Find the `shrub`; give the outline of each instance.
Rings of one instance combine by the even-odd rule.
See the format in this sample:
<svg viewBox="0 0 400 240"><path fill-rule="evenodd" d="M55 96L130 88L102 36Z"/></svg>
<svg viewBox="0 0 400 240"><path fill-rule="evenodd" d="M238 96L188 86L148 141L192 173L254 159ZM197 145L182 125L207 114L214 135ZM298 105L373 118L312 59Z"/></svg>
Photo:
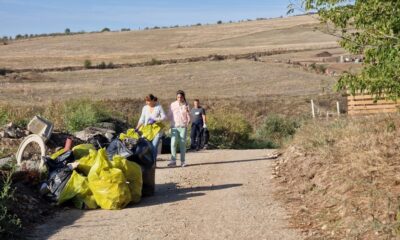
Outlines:
<svg viewBox="0 0 400 240"><path fill-rule="evenodd" d="M327 66L325 65L318 65L317 70L318 68L319 73L325 73L327 69Z"/></svg>
<svg viewBox="0 0 400 240"><path fill-rule="evenodd" d="M64 32L66 35L69 35L71 32L69 28L66 28Z"/></svg>
<svg viewBox="0 0 400 240"><path fill-rule="evenodd" d="M288 138L292 136L296 133L296 129L300 127L299 122L292 119L290 119L276 115L272 115L267 117L261 126L257 129L256 134L256 138L262 140L266 141L270 141L277 147L281 146L284 141Z"/></svg>
<svg viewBox="0 0 400 240"><path fill-rule="evenodd" d="M107 68L111 69L115 68L115 64L114 66L113 62L109 62L107 66Z"/></svg>
<svg viewBox="0 0 400 240"><path fill-rule="evenodd" d="M217 23L218 24L222 24L223 23L220 19Z"/></svg>
<svg viewBox="0 0 400 240"><path fill-rule="evenodd" d="M104 110L103 106L99 103L88 100L73 100L66 103L64 107L64 120L66 129L71 132L79 131L87 127L92 126L97 123L101 122L108 118L110 118L110 114Z"/></svg>
<svg viewBox="0 0 400 240"><path fill-rule="evenodd" d="M207 124L212 135L210 139L210 143L215 146L221 148L241 148L249 142L250 136L252 132L252 128L249 122L245 118L242 114L238 113L231 113L222 111L220 112L215 112L209 115Z"/></svg>
<svg viewBox="0 0 400 240"><path fill-rule="evenodd" d="M12 214L8 208L8 205L13 201L13 197L14 191L11 185L11 181L12 171L5 174L0 181L1 192L0 193L0 239L12 239L16 237L22 226L21 221L15 214Z"/></svg>
<svg viewBox="0 0 400 240"><path fill-rule="evenodd" d="M154 58L153 57L149 64L152 65L161 65L162 63L163 62Z"/></svg>
<svg viewBox="0 0 400 240"><path fill-rule="evenodd" d="M100 31L103 32L110 32L110 29L106 27L107 28L104 28Z"/></svg>
<svg viewBox="0 0 400 240"><path fill-rule="evenodd" d="M97 66L98 69L106 69L107 67L106 63L104 61L99 64Z"/></svg>
<svg viewBox="0 0 400 240"><path fill-rule="evenodd" d="M8 112L4 109L0 108L0 127L6 124L7 124L8 120L9 120L9 116Z"/></svg>
<svg viewBox="0 0 400 240"><path fill-rule="evenodd" d="M84 63L84 68L89 69L92 67L92 62L89 60L85 60Z"/></svg>
<svg viewBox="0 0 400 240"><path fill-rule="evenodd" d="M7 73L7 69L3 68L0 68L0 75L5 76Z"/></svg>

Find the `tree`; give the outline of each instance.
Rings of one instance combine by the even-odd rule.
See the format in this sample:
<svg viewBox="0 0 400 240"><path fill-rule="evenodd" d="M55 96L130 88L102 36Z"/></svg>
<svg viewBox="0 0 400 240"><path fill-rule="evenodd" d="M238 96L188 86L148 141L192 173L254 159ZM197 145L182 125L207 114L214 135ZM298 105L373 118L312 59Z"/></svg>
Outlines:
<svg viewBox="0 0 400 240"><path fill-rule="evenodd" d="M64 32L66 35L69 35L71 32L69 28L66 28Z"/></svg>
<svg viewBox="0 0 400 240"><path fill-rule="evenodd" d="M222 20L220 20L216 23L218 24L222 24L223 23Z"/></svg>
<svg viewBox="0 0 400 240"><path fill-rule="evenodd" d="M91 61L87 59L87 60L84 61L84 68L89 69L92 67L92 62Z"/></svg>
<svg viewBox="0 0 400 240"><path fill-rule="evenodd" d="M100 31L103 32L110 32L110 29L106 27L107 28L104 28Z"/></svg>
<svg viewBox="0 0 400 240"><path fill-rule="evenodd" d="M337 85L338 90L346 89L350 90L353 94L357 91L364 91L373 94L380 95L383 93L387 94L390 98L396 99L400 97L400 0L388 0L384 1L372 0L300 0L302 9L309 11L317 10L321 21L326 24L329 33L338 35L341 38L340 45L353 54L364 54L364 65L362 70L359 74L344 73L341 77ZM289 6L289 13L292 13L297 6L292 2Z"/></svg>

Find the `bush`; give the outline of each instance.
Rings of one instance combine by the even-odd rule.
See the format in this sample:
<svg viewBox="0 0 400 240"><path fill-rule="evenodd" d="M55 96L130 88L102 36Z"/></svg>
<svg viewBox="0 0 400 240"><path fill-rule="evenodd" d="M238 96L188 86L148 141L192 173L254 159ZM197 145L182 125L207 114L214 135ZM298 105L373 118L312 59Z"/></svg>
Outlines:
<svg viewBox="0 0 400 240"><path fill-rule="evenodd" d="M217 23L218 24L222 24L223 23L220 19Z"/></svg>
<svg viewBox="0 0 400 240"><path fill-rule="evenodd" d="M109 62L107 66L107 68L111 69L115 68L115 64L114 66L113 62Z"/></svg>
<svg viewBox="0 0 400 240"><path fill-rule="evenodd" d="M98 69L106 69L107 67L106 63L104 61L102 62L98 65L97 66Z"/></svg>
<svg viewBox="0 0 400 240"><path fill-rule="evenodd" d="M7 124L7 123L9 120L9 116L8 112L4 109L0 108L0 127L6 124Z"/></svg>
<svg viewBox="0 0 400 240"><path fill-rule="evenodd" d="M92 62L89 60L85 60L84 63L84 68L89 69L92 67Z"/></svg>
<svg viewBox="0 0 400 240"><path fill-rule="evenodd" d="M103 32L110 32L110 29L106 27L107 28L104 28L100 31Z"/></svg>
<svg viewBox="0 0 400 240"><path fill-rule="evenodd" d="M7 73L7 69L3 68L0 68L0 75L5 76Z"/></svg>
<svg viewBox="0 0 400 240"><path fill-rule="evenodd" d="M219 148L243 148L243 146L247 145L249 141L252 132L252 128L249 122L245 118L242 114L238 113L220 112L216 112L209 115L208 119L207 124L212 135L210 139L210 143L215 146Z"/></svg>
<svg viewBox="0 0 400 240"><path fill-rule="evenodd" d="M290 119L276 115L271 115L265 119L264 123L257 129L256 134L256 138L260 140L267 141L271 141L275 147L280 147L284 141L288 138L292 136L296 133L296 129L300 127L299 122L292 119Z"/></svg>
<svg viewBox="0 0 400 240"><path fill-rule="evenodd" d="M87 127L95 125L95 124L103 121L106 119L110 118L110 114L104 110L104 107L99 103L93 102L89 100L74 100L66 103L64 107L64 120L66 129L71 132L79 131Z"/></svg>
<svg viewBox="0 0 400 240"><path fill-rule="evenodd" d="M148 64L153 65L161 65L162 63L163 62L154 58L150 61L150 63Z"/></svg>
<svg viewBox="0 0 400 240"><path fill-rule="evenodd" d="M8 205L13 201L13 197L14 191L11 186L11 178L12 172L6 173L6 176L2 176L3 179L0 180L0 185L1 189L0 196L0 239L14 239L19 232L22 226L21 221L16 215L11 213L8 208Z"/></svg>

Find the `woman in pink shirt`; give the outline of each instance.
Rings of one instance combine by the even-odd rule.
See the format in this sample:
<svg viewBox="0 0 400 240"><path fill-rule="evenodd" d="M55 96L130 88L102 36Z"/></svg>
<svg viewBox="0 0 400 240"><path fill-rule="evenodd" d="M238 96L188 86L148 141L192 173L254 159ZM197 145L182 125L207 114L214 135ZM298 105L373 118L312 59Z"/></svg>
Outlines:
<svg viewBox="0 0 400 240"><path fill-rule="evenodd" d="M168 116L170 120L171 124L171 160L168 164L169 167L176 167L176 154L177 144L179 141L180 149L180 154L181 166L184 167L186 166L185 159L186 148L186 144L187 128L190 122L190 111L188 103L186 102L185 95L184 91L180 90L177 93L177 100L170 105Z"/></svg>

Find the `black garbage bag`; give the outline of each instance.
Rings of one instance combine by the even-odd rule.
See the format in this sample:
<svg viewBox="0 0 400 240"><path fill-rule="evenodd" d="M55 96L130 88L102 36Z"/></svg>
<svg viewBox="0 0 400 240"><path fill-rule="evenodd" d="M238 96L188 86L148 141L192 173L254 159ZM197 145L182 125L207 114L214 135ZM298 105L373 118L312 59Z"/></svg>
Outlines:
<svg viewBox="0 0 400 240"><path fill-rule="evenodd" d="M102 148L108 147L110 145L110 141L104 136L100 134L97 134L90 138L89 138L87 142L90 144L94 145L97 150L101 149Z"/></svg>
<svg viewBox="0 0 400 240"><path fill-rule="evenodd" d="M130 149L133 153L133 155L127 158L127 160L136 162L137 163L146 169L151 169L155 163L155 157L153 154L153 147L152 143L147 140L143 138L139 138L136 144Z"/></svg>
<svg viewBox="0 0 400 240"><path fill-rule="evenodd" d="M208 148L208 144L210 136L209 130L207 128L203 128L201 132L200 143L200 147L203 148Z"/></svg>
<svg viewBox="0 0 400 240"><path fill-rule="evenodd" d="M127 159L133 155L133 152L130 150L128 148L123 142L118 139L114 139L108 146L106 150L108 157L109 160L113 160L112 159L114 155L119 155Z"/></svg>
<svg viewBox="0 0 400 240"><path fill-rule="evenodd" d="M49 174L47 180L43 182L40 188L40 192L44 195L51 201L57 202L60 194L64 188L70 177L73 171L66 165L75 161L75 159L72 151L67 151L55 159L51 159L50 157L44 157L43 159L48 169Z"/></svg>
<svg viewBox="0 0 400 240"><path fill-rule="evenodd" d="M65 166L64 168L60 168L53 171L49 173L48 180L43 183L42 182L41 189L40 188L41 193L45 195L50 201L57 202L60 196L60 194L69 180L72 174L72 170L69 167Z"/></svg>
<svg viewBox="0 0 400 240"><path fill-rule="evenodd" d="M161 154L170 154L171 152L171 137L168 137L164 136L161 138L162 144Z"/></svg>
<svg viewBox="0 0 400 240"><path fill-rule="evenodd" d="M75 161L75 159L72 151L66 151L66 152L59 156L55 159L54 160L48 157L44 157L44 161L48 169L49 173L50 173L57 170L57 169L61 169L65 167L69 163L71 163Z"/></svg>

